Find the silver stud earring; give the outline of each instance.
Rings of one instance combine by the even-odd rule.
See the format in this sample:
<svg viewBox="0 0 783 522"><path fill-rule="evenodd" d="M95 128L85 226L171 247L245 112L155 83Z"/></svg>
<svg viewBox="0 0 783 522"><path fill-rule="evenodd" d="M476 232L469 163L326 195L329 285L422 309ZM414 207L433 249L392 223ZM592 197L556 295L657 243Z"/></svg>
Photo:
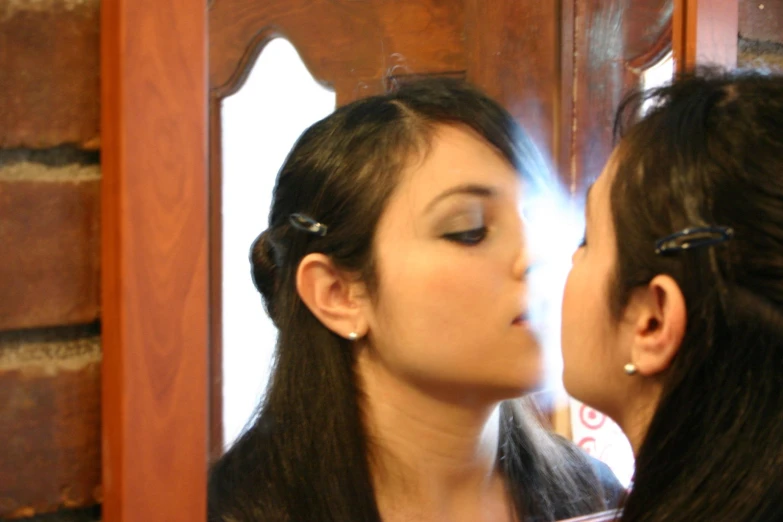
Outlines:
<svg viewBox="0 0 783 522"><path fill-rule="evenodd" d="M352 341L354 341L358 340L359 336L357 332L350 332L348 335L348 339Z"/></svg>
<svg viewBox="0 0 783 522"><path fill-rule="evenodd" d="M630 376L636 374L637 372L637 367L632 363L628 363L624 365L624 370L626 374Z"/></svg>

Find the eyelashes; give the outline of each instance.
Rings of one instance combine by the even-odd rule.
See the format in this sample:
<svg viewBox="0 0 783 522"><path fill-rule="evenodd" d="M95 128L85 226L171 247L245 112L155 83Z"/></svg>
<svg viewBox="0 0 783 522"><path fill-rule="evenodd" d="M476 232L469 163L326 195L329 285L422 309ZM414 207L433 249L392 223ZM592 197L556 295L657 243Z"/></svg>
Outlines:
<svg viewBox="0 0 783 522"><path fill-rule="evenodd" d="M443 238L452 242L467 246L475 246L482 242L486 237L488 229L485 225L481 227L452 233L443 234Z"/></svg>

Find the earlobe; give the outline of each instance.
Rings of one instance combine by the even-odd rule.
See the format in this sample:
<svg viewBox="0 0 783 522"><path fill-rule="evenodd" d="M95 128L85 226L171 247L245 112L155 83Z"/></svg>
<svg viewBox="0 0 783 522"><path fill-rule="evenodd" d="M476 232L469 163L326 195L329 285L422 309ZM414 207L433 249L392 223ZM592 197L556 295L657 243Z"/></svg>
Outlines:
<svg viewBox="0 0 783 522"><path fill-rule="evenodd" d="M659 275L652 279L644 291L642 309L636 329L632 354L633 364L640 375L651 376L665 371L669 366L678 352L684 336L687 320L686 305L684 297L676 281L668 275Z"/></svg>
<svg viewBox="0 0 783 522"><path fill-rule="evenodd" d="M328 256L315 252L304 257L298 267L296 277L296 286L298 294L304 303L317 319L329 329L338 335L347 339L354 340L364 335L367 329L359 297L355 287L360 283L354 281L336 267Z"/></svg>

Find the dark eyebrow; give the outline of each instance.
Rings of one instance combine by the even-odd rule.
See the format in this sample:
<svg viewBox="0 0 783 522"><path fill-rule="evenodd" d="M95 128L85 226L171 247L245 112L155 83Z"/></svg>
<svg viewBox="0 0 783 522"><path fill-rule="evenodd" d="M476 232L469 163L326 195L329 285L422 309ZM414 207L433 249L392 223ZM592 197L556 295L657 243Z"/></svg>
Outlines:
<svg viewBox="0 0 783 522"><path fill-rule="evenodd" d="M465 184L452 187L444 191L438 195L429 202L425 209L425 213L430 212L437 203L449 197L456 195L472 195L484 198L489 198L495 196L498 192L494 189L487 186L475 184Z"/></svg>

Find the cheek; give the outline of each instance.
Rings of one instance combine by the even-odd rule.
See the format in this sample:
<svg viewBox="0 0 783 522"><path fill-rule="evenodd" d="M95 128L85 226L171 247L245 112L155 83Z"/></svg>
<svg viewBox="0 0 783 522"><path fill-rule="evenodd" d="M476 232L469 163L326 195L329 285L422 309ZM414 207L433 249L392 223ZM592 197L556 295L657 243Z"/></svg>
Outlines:
<svg viewBox="0 0 783 522"><path fill-rule="evenodd" d="M564 290L562 311L564 325L580 325L584 331L568 332L577 335L583 335L595 330L600 324L604 325L607 320L608 300L608 286L611 266L603 261L596 263L584 258L574 263L568 275Z"/></svg>
<svg viewBox="0 0 783 522"><path fill-rule="evenodd" d="M614 336L608 306L607 287L608 275L606 266L594 266L584 263L576 263L572 269L566 282L563 300L561 335L561 344L563 359L563 380L567 391L576 398L593 406L604 403L602 398L612 386L612 375L615 364L613 355L617 347L617 340Z"/></svg>
<svg viewBox="0 0 783 522"><path fill-rule="evenodd" d="M563 356L564 371L566 376L580 372L588 366L595 365L600 356L598 352L600 348L600 329L605 319L602 313L602 307L598 305L601 298L600 289L595 273L591 273L587 266L581 265L575 265L570 272L565 285L562 308L561 345Z"/></svg>
<svg viewBox="0 0 783 522"><path fill-rule="evenodd" d="M492 265L485 256L463 252L454 253L445 248L435 252L424 249L410 249L410 253L393 266L388 265L381 275L386 277L380 282L384 292L378 316L384 339L400 350L418 353L417 358L428 354L437 357L472 351L471 347L485 344L487 337L496 329L495 312L498 306L498 298L503 295L501 268Z"/></svg>
<svg viewBox="0 0 783 522"><path fill-rule="evenodd" d="M425 322L434 327L442 327L463 324L477 316L476 312L485 308L487 303L484 297L493 293L493 274L478 260L443 257L423 256L419 258L410 259L405 271L400 273L398 277L400 293L406 297L399 312L409 316L409 320L415 323Z"/></svg>

